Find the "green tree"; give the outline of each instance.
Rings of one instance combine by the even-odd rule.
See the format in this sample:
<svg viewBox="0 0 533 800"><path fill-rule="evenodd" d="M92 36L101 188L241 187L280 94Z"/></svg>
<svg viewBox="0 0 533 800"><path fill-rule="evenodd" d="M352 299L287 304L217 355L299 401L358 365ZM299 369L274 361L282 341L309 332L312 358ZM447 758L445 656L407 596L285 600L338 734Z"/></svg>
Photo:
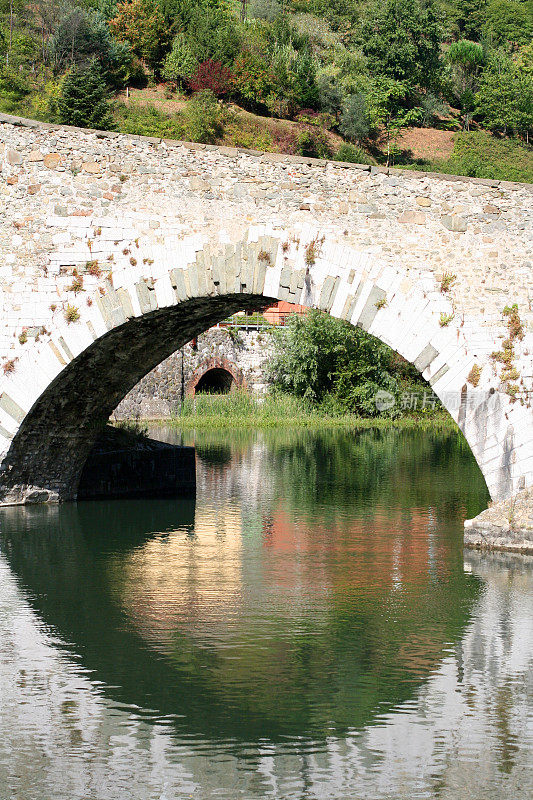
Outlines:
<svg viewBox="0 0 533 800"><path fill-rule="evenodd" d="M293 315L286 328L276 329L275 334L274 354L271 371L275 386L284 391L316 403L332 403L340 407L366 415L375 415L377 411L374 399L376 392L381 389L395 393L398 389L398 383L391 373L393 360L393 351L361 329L317 311L312 311L303 317Z"/></svg>
<svg viewBox="0 0 533 800"><path fill-rule="evenodd" d="M453 29L447 32L447 39L451 38L451 34L455 33L460 38L476 41L480 41L486 17L486 12L487 0L454 0L449 11L448 17L449 23L455 27L456 31Z"/></svg>
<svg viewBox="0 0 533 800"><path fill-rule="evenodd" d="M478 86L479 79L485 60L483 49L481 45L467 40L461 40L451 44L445 56L451 88L454 98L459 104L463 112L463 124L465 129L469 129L470 118L475 106L475 100L474 96Z"/></svg>
<svg viewBox="0 0 533 800"><path fill-rule="evenodd" d="M163 15L156 0L125 0L116 4L115 16L110 20L109 24L116 38L121 42L128 43L135 55L150 68L156 68L167 43L168 32Z"/></svg>
<svg viewBox="0 0 533 800"><path fill-rule="evenodd" d="M171 51L167 55L164 64L162 72L163 77L167 80L175 81L179 86L192 76L198 66L198 62L194 55L193 50L187 37L182 33L178 33L174 39Z"/></svg>
<svg viewBox="0 0 533 800"><path fill-rule="evenodd" d="M58 104L59 121L64 124L99 129L106 129L110 127L112 120L107 98L107 89L97 62L93 60L92 64L81 66L74 65L64 78Z"/></svg>
<svg viewBox="0 0 533 800"><path fill-rule="evenodd" d="M235 89L245 103L255 106L264 106L270 93L275 89L272 72L268 67L267 54L261 50L246 48L239 55L234 63L233 68L235 76Z"/></svg>
<svg viewBox="0 0 533 800"><path fill-rule="evenodd" d="M530 3L519 0L491 0L487 3L483 31L487 39L491 40L494 45L501 45L509 43L513 45L526 45L531 42L533 34L533 7Z"/></svg>
<svg viewBox="0 0 533 800"><path fill-rule="evenodd" d="M516 133L525 137L527 142L533 129L533 77L518 66L504 53L497 53L491 60L480 81L479 90L476 95L476 109L486 126L491 130L503 133Z"/></svg>
<svg viewBox="0 0 533 800"><path fill-rule="evenodd" d="M359 144L368 136L371 130L371 122L368 110L366 98L363 93L358 93L347 97L343 106L339 130L344 137Z"/></svg>
<svg viewBox="0 0 533 800"><path fill-rule="evenodd" d="M329 113L336 117L341 109L342 106L343 94L339 79L339 69L328 65L328 67L318 70L316 76L316 82L319 99L319 106L322 111Z"/></svg>
<svg viewBox="0 0 533 800"><path fill-rule="evenodd" d="M97 9L86 9L64 3L59 6L55 17L50 17L49 22L53 29L43 48L55 74L61 73L74 64L87 64L94 60L99 61L104 79L108 84L117 86L123 85L131 69L132 55L128 45L116 41L103 15ZM46 14L43 10L42 25L45 26Z"/></svg>
<svg viewBox="0 0 533 800"><path fill-rule="evenodd" d="M431 1L425 2L418 0L386 0L372 3L365 12L361 26L360 35L361 47L368 60L368 64L371 74L385 76L395 80L406 82L411 86L431 87L437 81L440 70L440 33Z"/></svg>
<svg viewBox="0 0 533 800"><path fill-rule="evenodd" d="M196 58L199 63L209 60L217 61L228 67L232 66L233 62L241 48L242 41L236 18L228 12L224 6L204 3L196 6L192 9L187 27L187 32L192 49Z"/></svg>
<svg viewBox="0 0 533 800"><path fill-rule="evenodd" d="M376 126L384 130L386 142L387 160L387 167L392 162L396 153L396 140L401 129L421 121L423 114L422 108L408 108L408 99L411 93L411 88L408 83L395 80L381 76L373 81L367 93L367 100L371 118Z"/></svg>

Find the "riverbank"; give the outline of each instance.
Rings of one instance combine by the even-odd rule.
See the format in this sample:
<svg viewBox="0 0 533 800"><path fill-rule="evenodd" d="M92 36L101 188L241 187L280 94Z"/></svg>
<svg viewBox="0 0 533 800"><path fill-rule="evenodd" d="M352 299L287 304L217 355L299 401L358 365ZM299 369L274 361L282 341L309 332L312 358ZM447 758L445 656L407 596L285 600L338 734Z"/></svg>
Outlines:
<svg viewBox="0 0 533 800"><path fill-rule="evenodd" d="M260 400L246 393L236 393L229 395L200 395L184 401L179 412L170 418L149 420L153 422L160 422L182 430L200 430L238 428L242 429L295 428L325 428L364 429L397 427L406 429L433 428L453 430L457 426L446 411L429 409L407 415L392 417L381 416L368 418L345 412L340 409L314 406L302 399L287 395L268 395Z"/></svg>
<svg viewBox="0 0 533 800"><path fill-rule="evenodd" d="M504 501L494 504L473 519L465 521L465 546L470 549L504 551L533 555L533 486Z"/></svg>

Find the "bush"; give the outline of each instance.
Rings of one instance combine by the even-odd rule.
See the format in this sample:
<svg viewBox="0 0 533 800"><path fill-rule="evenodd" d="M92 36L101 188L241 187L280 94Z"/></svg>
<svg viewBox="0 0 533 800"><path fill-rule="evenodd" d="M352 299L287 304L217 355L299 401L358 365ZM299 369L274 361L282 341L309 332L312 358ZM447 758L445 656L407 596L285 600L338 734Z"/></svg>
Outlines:
<svg viewBox="0 0 533 800"><path fill-rule="evenodd" d="M232 90L234 82L234 76L230 69L224 66L219 62L210 59L199 64L193 76L189 81L190 88L195 92L210 92L216 97L222 97L228 94Z"/></svg>
<svg viewBox="0 0 533 800"><path fill-rule="evenodd" d="M339 148L334 157L334 160L350 163L368 164L373 163L369 158L365 151L358 147L356 147L350 144L344 143Z"/></svg>
<svg viewBox="0 0 533 800"><path fill-rule="evenodd" d="M98 63L94 60L89 66L73 66L63 80L60 96L57 103L59 121L64 124L83 127L106 129L112 125L112 119L107 99L107 91Z"/></svg>
<svg viewBox="0 0 533 800"><path fill-rule="evenodd" d="M327 138L323 131L317 130L305 130L298 136L297 143L296 152L300 155L308 157L321 158L331 158L331 152Z"/></svg>
<svg viewBox="0 0 533 800"><path fill-rule="evenodd" d="M271 367L271 374L276 388L317 404L325 402L331 404L333 395L336 403L346 410L356 411L365 415L376 415L376 407L372 399L378 389L397 392L397 382L386 369L391 365L392 351L373 337L347 323L317 311L311 311L305 317L292 316L286 329L276 329L274 336L274 356Z"/></svg>
<svg viewBox="0 0 533 800"><path fill-rule="evenodd" d="M456 136L452 155L444 165L447 172L482 178L528 182L533 182L533 169L532 148L515 140L499 140L487 133L482 131L462 133Z"/></svg>
<svg viewBox="0 0 533 800"><path fill-rule="evenodd" d="M19 104L29 95L31 88L28 80L21 74L10 69L3 69L0 73L0 106L1 110L7 113L16 113L19 108Z"/></svg>
<svg viewBox="0 0 533 800"><path fill-rule="evenodd" d="M225 114L223 109L212 92L205 91L197 94L187 105L186 111L187 119L187 126L186 130L191 141L203 143L215 143L217 139L223 135L224 131Z"/></svg>
<svg viewBox="0 0 533 800"><path fill-rule="evenodd" d="M115 118L115 127L123 133L150 136L173 139L180 139L189 138L184 121L176 116L170 116L151 106L138 106L131 103L127 105L121 104L116 107Z"/></svg>

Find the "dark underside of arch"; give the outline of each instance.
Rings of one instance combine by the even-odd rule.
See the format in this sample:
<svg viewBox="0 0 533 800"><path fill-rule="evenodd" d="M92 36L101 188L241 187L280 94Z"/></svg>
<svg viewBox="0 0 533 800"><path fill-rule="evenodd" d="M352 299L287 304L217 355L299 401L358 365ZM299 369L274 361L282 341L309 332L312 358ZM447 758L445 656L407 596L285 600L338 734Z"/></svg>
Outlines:
<svg viewBox="0 0 533 800"><path fill-rule="evenodd" d="M177 349L215 324L240 310L260 310L277 301L258 295L233 294L185 301L176 306L158 310L144 316L131 319L100 337L69 364L46 389L26 416L13 440L3 465L0 502L21 502L28 487L34 487L55 494L59 500L75 499L81 470L100 432L116 406L141 378Z"/></svg>

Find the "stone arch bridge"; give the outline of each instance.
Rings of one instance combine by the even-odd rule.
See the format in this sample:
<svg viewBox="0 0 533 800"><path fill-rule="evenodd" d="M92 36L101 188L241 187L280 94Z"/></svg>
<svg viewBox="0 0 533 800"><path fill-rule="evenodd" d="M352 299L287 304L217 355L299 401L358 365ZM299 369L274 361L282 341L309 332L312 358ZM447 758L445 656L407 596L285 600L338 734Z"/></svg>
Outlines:
<svg viewBox="0 0 533 800"><path fill-rule="evenodd" d="M0 447L1 493L4 504L75 499L80 473L101 426L128 391L159 362L216 322L241 309L257 309L280 299L316 308L360 326L385 342L418 368L460 426L482 470L493 499L505 498L533 483L533 425L530 405L533 341L531 244L533 207L532 186L383 169L272 154L59 127L4 116L0 118L1 179L0 300L2 306L0 348ZM512 318L502 312L516 302L518 311Z"/></svg>

